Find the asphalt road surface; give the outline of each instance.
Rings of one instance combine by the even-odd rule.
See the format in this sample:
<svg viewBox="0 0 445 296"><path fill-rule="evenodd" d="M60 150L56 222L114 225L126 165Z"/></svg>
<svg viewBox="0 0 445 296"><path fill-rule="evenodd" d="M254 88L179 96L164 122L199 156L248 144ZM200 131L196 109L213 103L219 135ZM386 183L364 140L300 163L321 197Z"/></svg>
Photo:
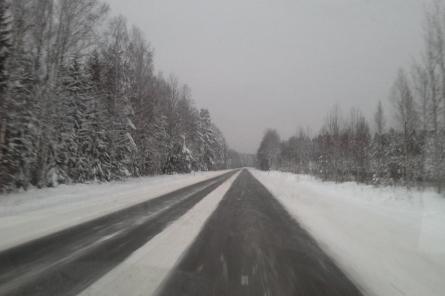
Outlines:
<svg viewBox="0 0 445 296"><path fill-rule="evenodd" d="M209 218L198 236L157 291L158 296L242 296L285 296L289 295L298 296L357 296L362 295L359 290L321 249L305 230L289 215L283 207L249 171L243 170L224 197L216 210ZM186 212L235 173L229 173L192 185L162 196L13 248L0 253L0 295L77 295L117 265Z"/></svg>
<svg viewBox="0 0 445 296"><path fill-rule="evenodd" d="M42 295L46 296L57 295L76 295L121 262L137 249L143 245L167 226L186 212L236 172L229 173L189 186L171 193L94 220L42 238L5 251L0 252L0 295Z"/></svg>
<svg viewBox="0 0 445 296"><path fill-rule="evenodd" d="M198 237L157 292L158 296L176 296L180 295L207 296L285 296L289 295L298 296L354 296L362 295L359 290L321 249L317 244L286 211L261 183L254 178L248 171L244 170L235 181L215 212L211 215Z"/></svg>

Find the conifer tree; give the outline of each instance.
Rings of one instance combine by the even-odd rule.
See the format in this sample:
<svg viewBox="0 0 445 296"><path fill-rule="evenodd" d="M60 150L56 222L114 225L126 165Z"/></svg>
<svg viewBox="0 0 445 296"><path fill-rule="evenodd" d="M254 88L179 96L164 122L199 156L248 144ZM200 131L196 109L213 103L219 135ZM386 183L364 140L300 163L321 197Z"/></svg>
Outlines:
<svg viewBox="0 0 445 296"><path fill-rule="evenodd" d="M5 153L6 131L7 127L6 114L6 102L8 78L7 68L7 64L10 51L10 31L8 13L6 0L0 0L0 183L5 182L7 177L7 173L5 169L5 164L3 158Z"/></svg>

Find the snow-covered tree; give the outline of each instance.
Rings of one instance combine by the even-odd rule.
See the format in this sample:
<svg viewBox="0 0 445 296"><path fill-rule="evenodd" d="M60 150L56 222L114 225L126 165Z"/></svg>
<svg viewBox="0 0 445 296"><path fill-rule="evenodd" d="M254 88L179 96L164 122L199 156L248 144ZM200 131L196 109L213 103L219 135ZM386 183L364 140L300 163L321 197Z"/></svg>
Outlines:
<svg viewBox="0 0 445 296"><path fill-rule="evenodd" d="M276 130L269 129L265 133L261 142L259 148L257 152L257 158L260 169L265 170L276 169L279 165L280 143L280 139L279 135Z"/></svg>
<svg viewBox="0 0 445 296"><path fill-rule="evenodd" d="M11 38L10 19L6 0L0 0L0 95L4 94L6 90L8 82L7 63L8 58L10 54L11 42Z"/></svg>
<svg viewBox="0 0 445 296"><path fill-rule="evenodd" d="M192 167L194 160L192 153L187 146L185 141L185 137L182 137L182 143L175 143L173 148L164 166L164 173L168 174L177 173L189 173L192 171Z"/></svg>
<svg viewBox="0 0 445 296"><path fill-rule="evenodd" d="M222 134L212 122L209 114L203 116L195 106L189 88L181 85L173 75L167 80L160 75L153 75L153 52L138 28L128 29L124 17L111 18L106 26L102 26L109 7L100 0L0 0L0 191L33 186L54 186L62 182L84 182L90 180L106 181L123 177L172 172L187 172L193 169L213 169L225 167L227 151L225 140Z"/></svg>
<svg viewBox="0 0 445 296"><path fill-rule="evenodd" d="M201 109L200 114L200 125L201 147L200 152L201 160L200 160L203 170L210 170L215 165L217 156L215 149L215 132L211 120L209 111L205 109Z"/></svg>
<svg viewBox="0 0 445 296"><path fill-rule="evenodd" d="M419 112L422 125L422 129L421 133L424 145L422 150L423 164L422 172L428 181L436 183L438 190L440 191L445 178L443 172L443 149L445 122L445 114L443 111L445 107L445 21L444 13L445 9L443 1L435 0L430 3L427 7L425 15L424 32L425 46L423 54L420 60L414 67L414 76L413 80L417 90L416 95L420 108Z"/></svg>
<svg viewBox="0 0 445 296"><path fill-rule="evenodd" d="M384 181L386 175L385 152L385 148L387 144L387 138L385 134L385 129L386 121L384 112L383 107L381 101L379 101L374 117L375 125L375 131L371 147L370 148L371 168L373 175L373 182L378 183Z"/></svg>
<svg viewBox="0 0 445 296"><path fill-rule="evenodd" d="M103 51L104 59L104 89L106 92L108 109L109 115L112 120L109 132L111 139L110 155L113 165L113 173L119 176L129 176L135 173L135 161L138 148L133 138L133 133L136 129L133 121L135 113L129 93L130 80L128 62L128 56L123 55L128 47L129 38L126 21L123 17L113 18L109 25L106 45Z"/></svg>
<svg viewBox="0 0 445 296"><path fill-rule="evenodd" d="M414 99L409 82L403 70L400 70L392 89L391 97L394 107L396 120L398 125L398 129L403 135L403 154L404 158L403 165L403 174L404 182L408 183L413 180L416 168L418 168L416 163L417 149L418 151L417 134L419 121L418 120L418 115Z"/></svg>
<svg viewBox="0 0 445 296"><path fill-rule="evenodd" d="M87 93L86 92L87 99L86 104L88 112L87 120L84 121L84 130L89 134L90 142L87 146L90 151L86 152L89 156L91 169L92 169L91 175L92 179L102 181L108 181L113 179L112 168L109 147L111 147L111 138L108 131L111 126L111 120L106 108L106 98L102 83L103 65L100 57L97 51L94 51L89 57L85 67L85 81Z"/></svg>
<svg viewBox="0 0 445 296"><path fill-rule="evenodd" d="M10 84L4 104L4 110L6 110L4 136L1 170L3 172L3 176L1 184L3 189L22 188L27 188L32 183L36 182L40 168L37 165L38 158L37 151L40 126L37 116L39 112L39 106L37 101L33 94L34 82L32 75L32 66L31 61L17 52L11 62L10 67L15 70L10 72L9 80Z"/></svg>
<svg viewBox="0 0 445 296"><path fill-rule="evenodd" d="M10 27L10 22L8 13L6 0L0 0L0 167L0 182L6 182L6 177L7 173L2 165L5 146L6 136L7 121L6 114L7 109L6 108L7 93L8 81L7 64L10 53L11 42Z"/></svg>

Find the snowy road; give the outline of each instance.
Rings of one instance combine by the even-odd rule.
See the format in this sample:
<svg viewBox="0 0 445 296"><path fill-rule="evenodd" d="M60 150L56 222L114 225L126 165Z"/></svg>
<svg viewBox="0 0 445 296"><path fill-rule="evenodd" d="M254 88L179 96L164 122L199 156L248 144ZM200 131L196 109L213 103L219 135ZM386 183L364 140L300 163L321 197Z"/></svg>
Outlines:
<svg viewBox="0 0 445 296"><path fill-rule="evenodd" d="M27 243L0 253L0 295L75 295L117 265L161 231L168 225L186 212L235 173L231 172L226 174L189 186L160 197L133 206L105 216Z"/></svg>
<svg viewBox="0 0 445 296"><path fill-rule="evenodd" d="M212 215L195 241L158 292L158 296L191 295L225 295L229 296L254 295L333 295L344 296L361 295L361 293L324 252L320 249L315 241L290 216L279 202L271 195L267 189L245 169L239 176L225 196L217 209Z"/></svg>
<svg viewBox="0 0 445 296"><path fill-rule="evenodd" d="M97 296L122 295L134 296L207 295L367 295L411 295L440 296L445 287L443 277L445 270L443 218L445 211L445 200L436 193L385 187L380 188L354 183L337 184L318 180L311 177L277 172L262 172L252 169L234 173L220 172L182 176L136 180L114 185L112 198L104 198L109 184L81 186L90 197L76 203L77 195L68 194L66 199L57 202L56 195L35 205L19 204L14 211L2 210L6 215L0 219L7 227L0 226L0 238L11 241L8 236L16 225L20 231L39 221L57 223L60 214L58 210L68 200L69 228L5 251L0 251L0 295L66 295ZM82 208L86 212L78 226L72 227L73 218ZM98 218L98 205L104 205L107 211ZM93 214L95 219L83 220Z"/></svg>

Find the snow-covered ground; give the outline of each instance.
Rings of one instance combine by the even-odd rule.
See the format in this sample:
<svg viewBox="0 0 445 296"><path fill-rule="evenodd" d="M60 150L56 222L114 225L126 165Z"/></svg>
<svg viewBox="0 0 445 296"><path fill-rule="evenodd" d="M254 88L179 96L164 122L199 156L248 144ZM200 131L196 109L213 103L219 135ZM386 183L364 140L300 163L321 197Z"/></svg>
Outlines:
<svg viewBox="0 0 445 296"><path fill-rule="evenodd" d="M156 290L174 266L198 235L206 220L217 207L219 203L239 173L237 173L198 203L194 207L164 230L139 249L118 266L83 292L81 296L135 295L153 295Z"/></svg>
<svg viewBox="0 0 445 296"><path fill-rule="evenodd" d="M13 246L74 225L93 219L112 212L173 191L192 184L223 174L228 171L216 171L214 172L203 172L181 175L134 178L125 181L97 184L62 185L56 188L34 189L26 192L4 195L0 195L0 251Z"/></svg>
<svg viewBox="0 0 445 296"><path fill-rule="evenodd" d="M368 295L391 296L403 295L420 296L445 295L445 198L431 191L427 192L411 191L401 188L387 187L381 188L353 183L336 184L329 182L322 182L311 177L277 172L263 172L252 170L253 174L267 187L299 222L309 231L322 247L362 289Z"/></svg>

